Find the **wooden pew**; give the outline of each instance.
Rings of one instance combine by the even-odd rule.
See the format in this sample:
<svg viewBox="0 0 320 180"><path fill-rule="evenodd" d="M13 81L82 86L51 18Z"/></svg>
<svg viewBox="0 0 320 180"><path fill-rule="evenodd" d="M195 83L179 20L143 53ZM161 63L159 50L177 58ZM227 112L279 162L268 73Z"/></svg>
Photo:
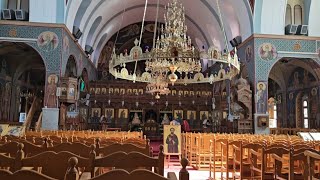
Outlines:
<svg viewBox="0 0 320 180"><path fill-rule="evenodd" d="M21 179L30 180L58 180L56 179L55 179L40 173L32 170L21 170L15 171L13 174L11 171L7 170L1 170L0 168L0 179L5 180L23 180Z"/></svg>

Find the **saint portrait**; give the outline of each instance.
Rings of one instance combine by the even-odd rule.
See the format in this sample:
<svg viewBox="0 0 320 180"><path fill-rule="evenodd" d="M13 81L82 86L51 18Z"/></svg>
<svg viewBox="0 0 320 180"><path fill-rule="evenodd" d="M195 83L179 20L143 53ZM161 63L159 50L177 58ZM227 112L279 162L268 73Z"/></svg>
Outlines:
<svg viewBox="0 0 320 180"><path fill-rule="evenodd" d="M101 88L101 94L104 95L106 94L106 88Z"/></svg>
<svg viewBox="0 0 320 180"><path fill-rule="evenodd" d="M109 94L113 94L113 88L109 88Z"/></svg>
<svg viewBox="0 0 320 180"><path fill-rule="evenodd" d="M100 95L100 88L96 88L95 90L95 94Z"/></svg>
<svg viewBox="0 0 320 180"><path fill-rule="evenodd" d="M194 91L190 91L189 94L190 96L194 96Z"/></svg>
<svg viewBox="0 0 320 180"><path fill-rule="evenodd" d="M90 94L95 94L95 88L90 88Z"/></svg>
<svg viewBox="0 0 320 180"><path fill-rule="evenodd" d="M48 108L53 108L57 107L57 98L56 94L57 88L58 76L55 74L51 74L50 76L49 74L48 80L48 84L46 89L47 101L46 103L45 103Z"/></svg>
<svg viewBox="0 0 320 180"><path fill-rule="evenodd" d="M108 123L111 123L114 118L114 109L112 108L106 108L105 111L104 115L106 119L107 124Z"/></svg>
<svg viewBox="0 0 320 180"><path fill-rule="evenodd" d="M138 94L138 89L133 89L133 94L136 95Z"/></svg>
<svg viewBox="0 0 320 180"><path fill-rule="evenodd" d="M92 108L91 111L91 117L93 117L98 118L96 117L101 117L101 108Z"/></svg>
<svg viewBox="0 0 320 180"><path fill-rule="evenodd" d="M257 113L263 114L267 113L267 104L268 106L267 97L267 91L266 86L267 88L266 82L258 82L257 84L256 97Z"/></svg>
<svg viewBox="0 0 320 180"><path fill-rule="evenodd" d="M174 110L174 119L180 119L180 121L183 117L183 110Z"/></svg>
<svg viewBox="0 0 320 180"><path fill-rule="evenodd" d="M200 111L200 120L202 120L202 121L209 118L209 112L207 111Z"/></svg>
<svg viewBox="0 0 320 180"><path fill-rule="evenodd" d="M52 51L57 48L59 41L58 37L54 32L46 31L44 32L43 32L38 36L37 43L38 47L42 50L48 52Z"/></svg>
<svg viewBox="0 0 320 180"><path fill-rule="evenodd" d="M120 90L120 95L124 95L125 94L125 90L126 89L122 88Z"/></svg>
<svg viewBox="0 0 320 180"><path fill-rule="evenodd" d="M0 124L0 136L4 136L6 134L7 130L7 129L9 126L9 124Z"/></svg>
<svg viewBox="0 0 320 180"><path fill-rule="evenodd" d="M132 89L127 89L127 94L130 95L132 94Z"/></svg>
<svg viewBox="0 0 320 180"><path fill-rule="evenodd" d="M196 120L196 111L187 111L187 119L190 120Z"/></svg>
<svg viewBox="0 0 320 180"><path fill-rule="evenodd" d="M143 89L139 89L139 94L142 95L143 95Z"/></svg>
<svg viewBox="0 0 320 180"><path fill-rule="evenodd" d="M179 154L181 151L181 126L179 125L164 125L163 135L164 153L167 154Z"/></svg>
<svg viewBox="0 0 320 180"><path fill-rule="evenodd" d="M128 118L128 109L119 109L118 112L118 117L119 119L123 119Z"/></svg>
<svg viewBox="0 0 320 180"><path fill-rule="evenodd" d="M178 91L178 95L181 96L183 96L183 91L179 90L181 91Z"/></svg>
<svg viewBox="0 0 320 180"><path fill-rule="evenodd" d="M201 95L201 91L197 91L196 94L199 98Z"/></svg>
<svg viewBox="0 0 320 180"><path fill-rule="evenodd" d="M248 45L246 48L245 52L245 56L246 62L248 62L252 60L253 58L253 49L251 45Z"/></svg>
<svg viewBox="0 0 320 180"><path fill-rule="evenodd" d="M189 91L184 91L184 96L189 96Z"/></svg>
<svg viewBox="0 0 320 180"><path fill-rule="evenodd" d="M75 89L73 85L70 87L69 88L68 96L73 97L75 96Z"/></svg>
<svg viewBox="0 0 320 180"><path fill-rule="evenodd" d="M171 92L173 97L174 96L176 95L176 90L172 90Z"/></svg>
<svg viewBox="0 0 320 180"><path fill-rule="evenodd" d="M270 43L265 43L261 45L259 49L259 54L261 59L266 60L274 60L277 56L276 48Z"/></svg>
<svg viewBox="0 0 320 180"><path fill-rule="evenodd" d="M119 88L115 88L114 91L115 94L119 94Z"/></svg>

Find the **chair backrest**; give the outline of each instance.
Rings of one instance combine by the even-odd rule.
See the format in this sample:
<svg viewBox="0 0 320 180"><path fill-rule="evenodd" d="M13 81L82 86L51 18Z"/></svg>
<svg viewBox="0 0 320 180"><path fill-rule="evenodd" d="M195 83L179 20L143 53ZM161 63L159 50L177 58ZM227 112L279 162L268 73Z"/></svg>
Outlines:
<svg viewBox="0 0 320 180"><path fill-rule="evenodd" d="M77 142L75 143L62 143L52 147L50 147L46 150L50 151L59 152L64 151L68 151L82 157L88 157L92 149L92 147L82 143L77 143Z"/></svg>
<svg viewBox="0 0 320 180"><path fill-rule="evenodd" d="M130 153L123 152L119 151L121 152L116 152L107 156L99 158L96 158L93 163L94 168L95 167L114 167L120 169L124 169L130 171L131 171L140 167L150 169L155 168L156 172L161 175L163 176L164 172L164 157L163 153L161 153L160 153L158 158L151 157L145 154L138 152L128 152ZM163 152L163 149L159 151Z"/></svg>
<svg viewBox="0 0 320 180"><path fill-rule="evenodd" d="M59 179L63 179L68 166L67 161L72 157L77 157L78 161L79 161L78 166L79 167L84 167L89 170L90 170L90 166L92 161L92 159L86 158L84 158L70 152L64 151L58 153L51 151L47 151L31 157L29 157L22 159L22 167L41 167L41 173L42 173L48 176Z"/></svg>
<svg viewBox="0 0 320 180"><path fill-rule="evenodd" d="M119 151L126 152L126 153L133 152L139 152L149 156L150 154L150 148L146 147L143 147L137 146L133 144L122 144L116 143L108 146L102 147L96 150L98 154L103 154L101 155L106 156Z"/></svg>
<svg viewBox="0 0 320 180"><path fill-rule="evenodd" d="M145 180L169 180L169 179L162 176L151 171L142 169L138 169L133 171L129 173L128 171L120 169L116 169L118 170L113 170L98 176L91 179L89 180L113 180L117 179L122 180Z"/></svg>
<svg viewBox="0 0 320 180"><path fill-rule="evenodd" d="M20 180L24 179L29 180L58 180L53 178L52 178L43 174L41 174L35 171L31 170L19 170L13 173L7 170L0 169L0 179L5 180Z"/></svg>

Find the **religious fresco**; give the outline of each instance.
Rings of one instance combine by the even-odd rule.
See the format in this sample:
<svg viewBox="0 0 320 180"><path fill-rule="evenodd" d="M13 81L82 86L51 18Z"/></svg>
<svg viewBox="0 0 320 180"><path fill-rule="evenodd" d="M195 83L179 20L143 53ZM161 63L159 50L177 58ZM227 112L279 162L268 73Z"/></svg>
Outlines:
<svg viewBox="0 0 320 180"><path fill-rule="evenodd" d="M266 60L274 60L277 56L277 52L275 46L270 43L264 43L260 46L259 51L259 55L261 59Z"/></svg>
<svg viewBox="0 0 320 180"><path fill-rule="evenodd" d="M267 102L268 102L267 98L267 93L268 89L267 88L267 82L262 81L257 83L256 96L256 107L257 111L255 111L259 114L266 114L267 112L267 106L268 106Z"/></svg>
<svg viewBox="0 0 320 180"><path fill-rule="evenodd" d="M92 108L91 111L91 117L100 118L101 116L101 108Z"/></svg>
<svg viewBox="0 0 320 180"><path fill-rule="evenodd" d="M196 120L197 119L196 116L196 111L189 110L188 112L187 110L187 119L190 120Z"/></svg>
<svg viewBox="0 0 320 180"><path fill-rule="evenodd" d="M47 106L47 108L56 108L57 106L57 95L56 97L57 88L58 76L55 74L50 74L48 78L48 84L46 90L46 97L47 95L45 106Z"/></svg>
<svg viewBox="0 0 320 180"><path fill-rule="evenodd" d="M128 109L119 109L118 112L118 117L119 119L123 119L128 118Z"/></svg>
<svg viewBox="0 0 320 180"><path fill-rule="evenodd" d="M183 117L183 110L174 110L174 119L180 119L180 121Z"/></svg>
<svg viewBox="0 0 320 180"><path fill-rule="evenodd" d="M9 126L9 124L0 124L0 136L4 136L7 131L7 129Z"/></svg>
<svg viewBox="0 0 320 180"><path fill-rule="evenodd" d="M65 51L68 55L69 53L69 49L70 47L69 42L69 38L66 36L64 36L63 39L63 47L64 53Z"/></svg>
<svg viewBox="0 0 320 180"><path fill-rule="evenodd" d="M104 115L106 119L106 122L109 123L113 120L114 120L114 109L112 108L105 108Z"/></svg>
<svg viewBox="0 0 320 180"><path fill-rule="evenodd" d="M38 47L42 50L46 52L48 52L52 51L56 49L59 43L59 40L57 34L53 33L55 32L45 31L40 34L37 41Z"/></svg>
<svg viewBox="0 0 320 180"><path fill-rule="evenodd" d="M253 54L254 54L252 45L248 45L245 50L245 58L246 62L250 62L254 57Z"/></svg>

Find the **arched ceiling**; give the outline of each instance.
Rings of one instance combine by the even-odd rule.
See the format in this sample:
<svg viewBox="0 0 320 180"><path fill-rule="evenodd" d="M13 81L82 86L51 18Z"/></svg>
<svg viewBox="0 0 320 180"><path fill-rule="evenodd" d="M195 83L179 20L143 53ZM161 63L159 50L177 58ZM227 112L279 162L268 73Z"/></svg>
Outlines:
<svg viewBox="0 0 320 180"><path fill-rule="evenodd" d="M69 1L66 14L66 26L72 31L72 26L77 25L83 33L79 42L83 48L87 44L93 47L95 51L91 57L92 61L96 63L102 49L108 40L119 30L131 24L142 21L145 0L92 0L91 3L84 3L88 0L79 0L75 1ZM219 20L219 15L217 7L216 0L180 0L185 8L186 12L186 21L188 28L188 33L193 39L195 44L201 44L207 47L214 44L223 50L225 46L225 42L223 34L221 30L221 24ZM239 35L244 39L248 38L252 33L253 28L251 8L248 0L219 0L225 29L228 42L235 37ZM156 14L157 0L148 0L148 6L146 14L146 21L155 21ZM159 17L158 21L163 22L164 7L170 0L160 0ZM197 37L197 43L194 41ZM230 43L228 48L231 48ZM102 18L100 22L100 15Z"/></svg>

